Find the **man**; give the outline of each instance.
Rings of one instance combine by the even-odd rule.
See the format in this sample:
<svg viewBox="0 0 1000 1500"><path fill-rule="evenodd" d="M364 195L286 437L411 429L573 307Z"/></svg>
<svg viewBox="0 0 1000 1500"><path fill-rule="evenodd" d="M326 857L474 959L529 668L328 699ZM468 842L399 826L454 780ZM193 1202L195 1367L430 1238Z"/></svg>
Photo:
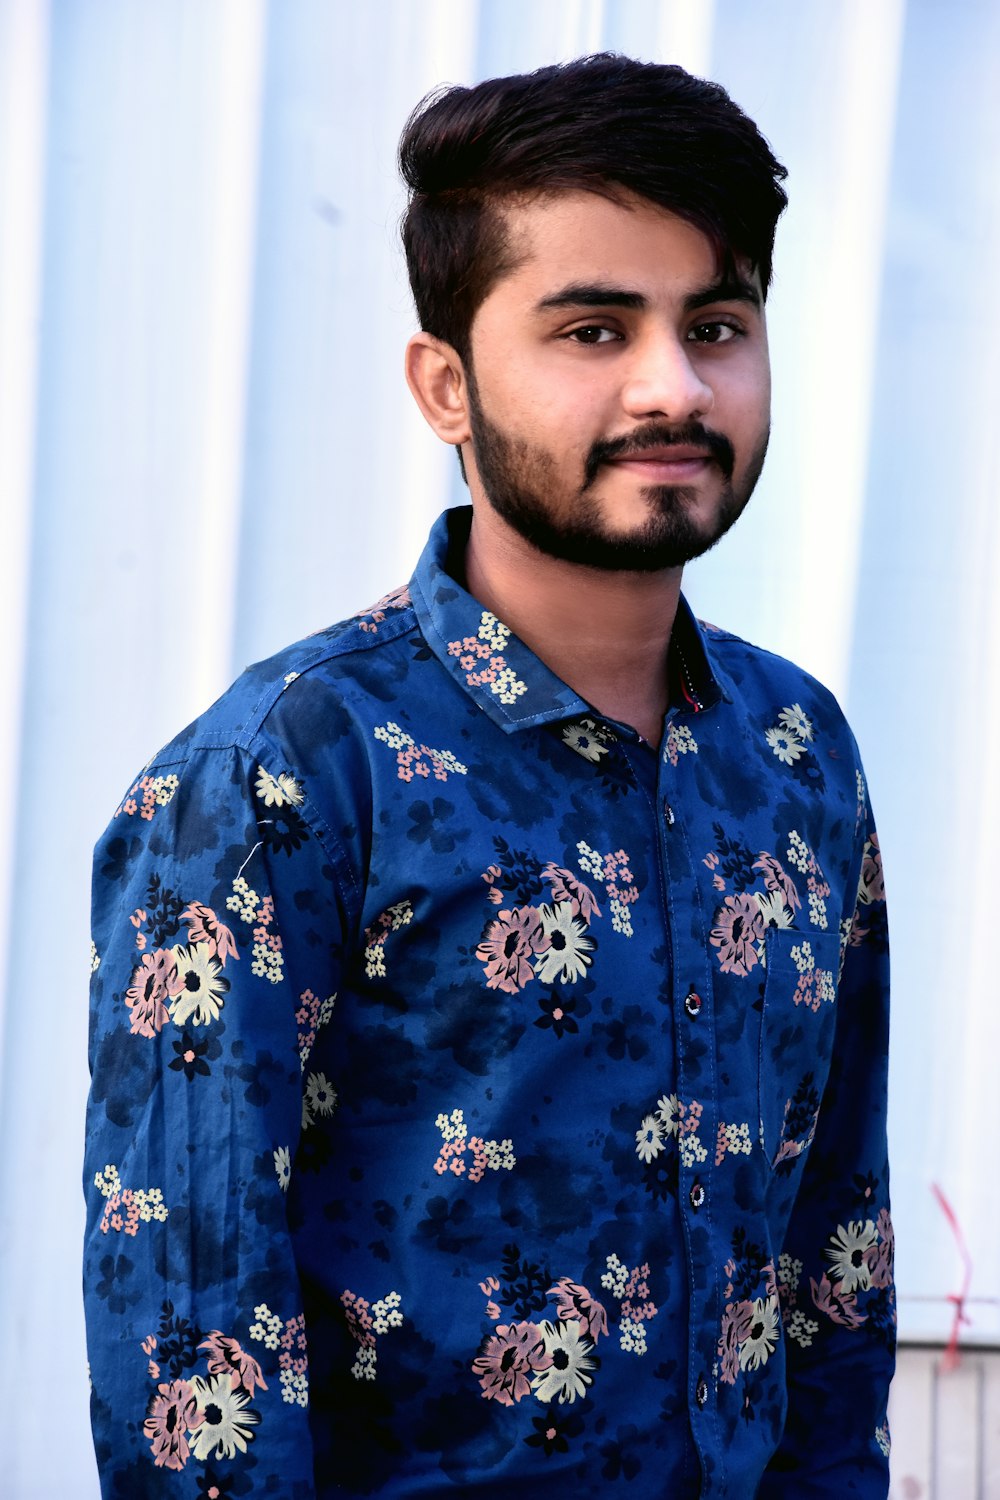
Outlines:
<svg viewBox="0 0 1000 1500"><path fill-rule="evenodd" d="M106 1495L601 1495L625 1480L632 1497L885 1496L894 1319L885 1139L886 942L879 852L854 741L829 693L790 664L695 621L680 595L681 566L719 540L747 503L764 461L770 407L764 303L784 172L755 128L719 88L672 68L603 56L440 94L409 121L400 152L411 197L403 234L421 327L406 351L409 386L434 431L458 449L473 505L439 520L409 588L249 672L151 764L121 805L97 853L87 1269L96 1442Z"/></svg>

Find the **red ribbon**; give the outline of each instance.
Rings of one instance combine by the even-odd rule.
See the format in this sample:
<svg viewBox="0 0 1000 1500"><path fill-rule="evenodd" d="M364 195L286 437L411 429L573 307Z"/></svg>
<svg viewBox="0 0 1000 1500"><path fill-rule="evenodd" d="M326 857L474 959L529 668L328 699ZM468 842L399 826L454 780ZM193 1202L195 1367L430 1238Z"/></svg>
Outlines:
<svg viewBox="0 0 1000 1500"><path fill-rule="evenodd" d="M947 1300L953 1304L955 1309L949 1341L941 1362L942 1371L947 1372L956 1368L960 1360L959 1352L960 1332L962 1324L969 1325L971 1321L966 1315L965 1310L972 1278L973 1265L957 1215L942 1190L936 1183L932 1183L931 1188L947 1220L956 1241L963 1266L962 1291L948 1295Z"/></svg>

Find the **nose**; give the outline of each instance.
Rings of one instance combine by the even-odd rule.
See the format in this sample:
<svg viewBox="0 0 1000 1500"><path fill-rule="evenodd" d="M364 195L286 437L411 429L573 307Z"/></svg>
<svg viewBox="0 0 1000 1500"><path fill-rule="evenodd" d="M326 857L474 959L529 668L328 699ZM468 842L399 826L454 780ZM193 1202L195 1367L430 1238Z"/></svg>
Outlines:
<svg viewBox="0 0 1000 1500"><path fill-rule="evenodd" d="M697 346L684 342L672 332L647 336L633 347L633 356L622 391L623 407L629 416L638 419L658 417L677 424L708 415L714 404L714 393L695 362Z"/></svg>

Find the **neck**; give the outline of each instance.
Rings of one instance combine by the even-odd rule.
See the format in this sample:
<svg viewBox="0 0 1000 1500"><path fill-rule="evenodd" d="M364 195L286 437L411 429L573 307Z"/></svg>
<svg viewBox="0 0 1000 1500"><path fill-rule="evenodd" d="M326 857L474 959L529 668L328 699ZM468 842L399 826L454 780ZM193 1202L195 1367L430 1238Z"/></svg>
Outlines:
<svg viewBox="0 0 1000 1500"><path fill-rule="evenodd" d="M476 505L465 561L466 584L470 593L515 632L543 662L603 716L632 725L646 741L658 745L668 701L667 655L680 592L681 569L650 573L605 571L559 560L538 552L486 505Z"/></svg>

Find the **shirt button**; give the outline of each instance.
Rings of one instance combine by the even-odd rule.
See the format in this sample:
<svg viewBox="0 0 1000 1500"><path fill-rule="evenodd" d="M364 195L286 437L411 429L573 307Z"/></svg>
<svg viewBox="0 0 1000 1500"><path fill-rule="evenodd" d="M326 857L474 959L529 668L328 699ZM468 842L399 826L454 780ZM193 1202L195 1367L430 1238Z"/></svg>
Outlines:
<svg viewBox="0 0 1000 1500"><path fill-rule="evenodd" d="M685 998L684 1005L687 1013L692 1019L697 1018L702 1008L703 1001L699 994L691 988Z"/></svg>
<svg viewBox="0 0 1000 1500"><path fill-rule="evenodd" d="M693 1209L698 1210L703 1204L705 1200L705 1191L703 1185L697 1180L690 1189L689 1200Z"/></svg>
<svg viewBox="0 0 1000 1500"><path fill-rule="evenodd" d="M703 1376L698 1379L695 1394L696 1401L699 1408L704 1408L707 1402L709 1393L707 1382Z"/></svg>
<svg viewBox="0 0 1000 1500"><path fill-rule="evenodd" d="M672 827L675 821L673 809L665 798L663 804L663 814L668 827Z"/></svg>

